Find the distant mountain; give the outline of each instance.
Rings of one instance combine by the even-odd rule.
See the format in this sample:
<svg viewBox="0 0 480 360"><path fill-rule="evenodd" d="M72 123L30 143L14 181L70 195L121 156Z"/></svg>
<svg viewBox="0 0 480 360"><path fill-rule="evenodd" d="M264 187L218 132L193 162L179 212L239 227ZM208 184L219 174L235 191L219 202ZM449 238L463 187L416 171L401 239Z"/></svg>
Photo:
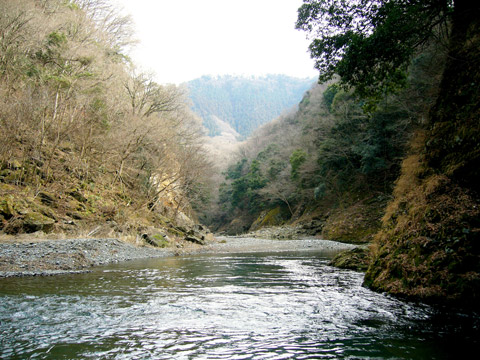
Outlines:
<svg viewBox="0 0 480 360"><path fill-rule="evenodd" d="M210 136L216 136L222 134L226 123L243 137L247 137L254 130L260 126L278 117L281 113L299 103L304 93L312 86L316 79L312 78L296 78L284 75L269 75L262 77L240 77L227 75L218 77L206 76L190 81L187 85L192 103L192 110L202 118Z"/></svg>

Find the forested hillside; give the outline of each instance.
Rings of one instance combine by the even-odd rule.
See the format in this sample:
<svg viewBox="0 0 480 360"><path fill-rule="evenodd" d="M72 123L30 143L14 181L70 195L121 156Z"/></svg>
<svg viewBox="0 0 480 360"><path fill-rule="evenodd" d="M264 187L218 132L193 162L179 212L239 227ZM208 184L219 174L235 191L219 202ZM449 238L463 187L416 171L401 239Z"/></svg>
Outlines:
<svg viewBox="0 0 480 360"><path fill-rule="evenodd" d="M132 41L131 22L106 1L21 0L0 2L0 228L4 234L43 232L66 234L135 236L155 228L179 234L176 224L193 223L188 217L195 217L191 206L201 197L209 167L205 159L201 141L201 121L189 110L185 97L177 87L157 85L149 74L139 72L125 54Z"/></svg>
<svg viewBox="0 0 480 360"><path fill-rule="evenodd" d="M298 103L301 99L305 91L309 89L315 81L314 79L300 79L282 75L268 75L264 77L251 77L221 76L217 77L205 76L188 82L189 96L193 103L192 110L202 118L210 136L220 135L222 130L218 120L228 124L243 137L250 135L253 131L263 124L277 117L282 113Z"/></svg>
<svg viewBox="0 0 480 360"><path fill-rule="evenodd" d="M379 103L376 111L366 114L363 109L364 103L351 92L343 90L336 81L315 86L305 94L297 109L261 127L242 145L234 164L231 164L226 174L226 181L220 188L220 215L211 217L220 221L217 226L233 233L242 232L262 226L286 223L316 221L317 232L322 232L324 237L337 240L368 241L379 228L382 211L391 195L395 180L399 174L401 158L405 155L407 144L413 132L422 126L423 120L435 98L439 83L444 54L439 53L437 47L433 46L415 59L408 82L408 88L398 94L387 97Z"/></svg>
<svg viewBox="0 0 480 360"><path fill-rule="evenodd" d="M301 101L298 110L262 127L249 139L235 162L230 165L220 191L218 223L220 229L236 233L271 225L302 223L315 234L328 238L349 241L373 241L370 265L364 283L373 289L429 301L444 301L477 308L480 295L479 205L479 92L478 81L479 73L480 5L461 1L361 1L355 2L307 0L299 10L297 26L314 36L310 49L323 84L312 89Z"/></svg>

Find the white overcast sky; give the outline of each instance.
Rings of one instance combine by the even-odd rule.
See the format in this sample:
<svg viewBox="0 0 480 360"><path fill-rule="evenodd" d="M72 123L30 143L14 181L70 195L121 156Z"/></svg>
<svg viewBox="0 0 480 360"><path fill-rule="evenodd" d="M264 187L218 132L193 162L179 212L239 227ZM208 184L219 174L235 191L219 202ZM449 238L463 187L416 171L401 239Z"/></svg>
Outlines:
<svg viewBox="0 0 480 360"><path fill-rule="evenodd" d="M159 83L180 83L205 75L249 75L282 74L300 77L316 77L317 73L313 68L313 63L307 51L308 45L305 33L294 29L298 6L302 5L302 0L117 0L134 19L136 35L140 42L132 54L133 59L142 69L155 71Z"/></svg>

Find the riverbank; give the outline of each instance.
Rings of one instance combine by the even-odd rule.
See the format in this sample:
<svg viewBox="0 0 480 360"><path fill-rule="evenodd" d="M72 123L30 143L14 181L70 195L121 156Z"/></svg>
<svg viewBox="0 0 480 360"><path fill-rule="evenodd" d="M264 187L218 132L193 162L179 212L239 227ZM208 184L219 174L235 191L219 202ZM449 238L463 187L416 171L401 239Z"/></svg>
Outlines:
<svg viewBox="0 0 480 360"><path fill-rule="evenodd" d="M69 239L65 240L44 240L0 243L0 277L21 276L40 276L71 273L88 272L90 267L137 259L174 255L172 251L150 247L140 247L115 239Z"/></svg>
<svg viewBox="0 0 480 360"><path fill-rule="evenodd" d="M292 240L275 240L252 238L243 238L219 237L206 245L186 244L179 248L157 248L149 246L139 246L116 239L77 239L57 240L11 241L0 243L0 277L25 276L42 276L88 272L92 267L138 259L143 259L203 253L255 252L303 251L318 250L327 250L336 251L353 248L353 245L345 244L332 241L316 239Z"/></svg>

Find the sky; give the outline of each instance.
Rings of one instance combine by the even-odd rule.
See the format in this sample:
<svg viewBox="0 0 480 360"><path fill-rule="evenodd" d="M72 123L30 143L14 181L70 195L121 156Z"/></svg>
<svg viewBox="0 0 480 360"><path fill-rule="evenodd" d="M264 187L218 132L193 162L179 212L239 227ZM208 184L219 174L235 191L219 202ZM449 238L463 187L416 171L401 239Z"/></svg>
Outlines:
<svg viewBox="0 0 480 360"><path fill-rule="evenodd" d="M133 18L135 26L135 35L140 42L131 53L134 62L146 71L154 71L158 83L182 83L206 75L232 75L261 76L267 74L283 74L298 77L317 77L317 72L313 69L314 63L308 53L308 41L304 32L294 29L298 7L302 4L302 0L116 0Z"/></svg>

